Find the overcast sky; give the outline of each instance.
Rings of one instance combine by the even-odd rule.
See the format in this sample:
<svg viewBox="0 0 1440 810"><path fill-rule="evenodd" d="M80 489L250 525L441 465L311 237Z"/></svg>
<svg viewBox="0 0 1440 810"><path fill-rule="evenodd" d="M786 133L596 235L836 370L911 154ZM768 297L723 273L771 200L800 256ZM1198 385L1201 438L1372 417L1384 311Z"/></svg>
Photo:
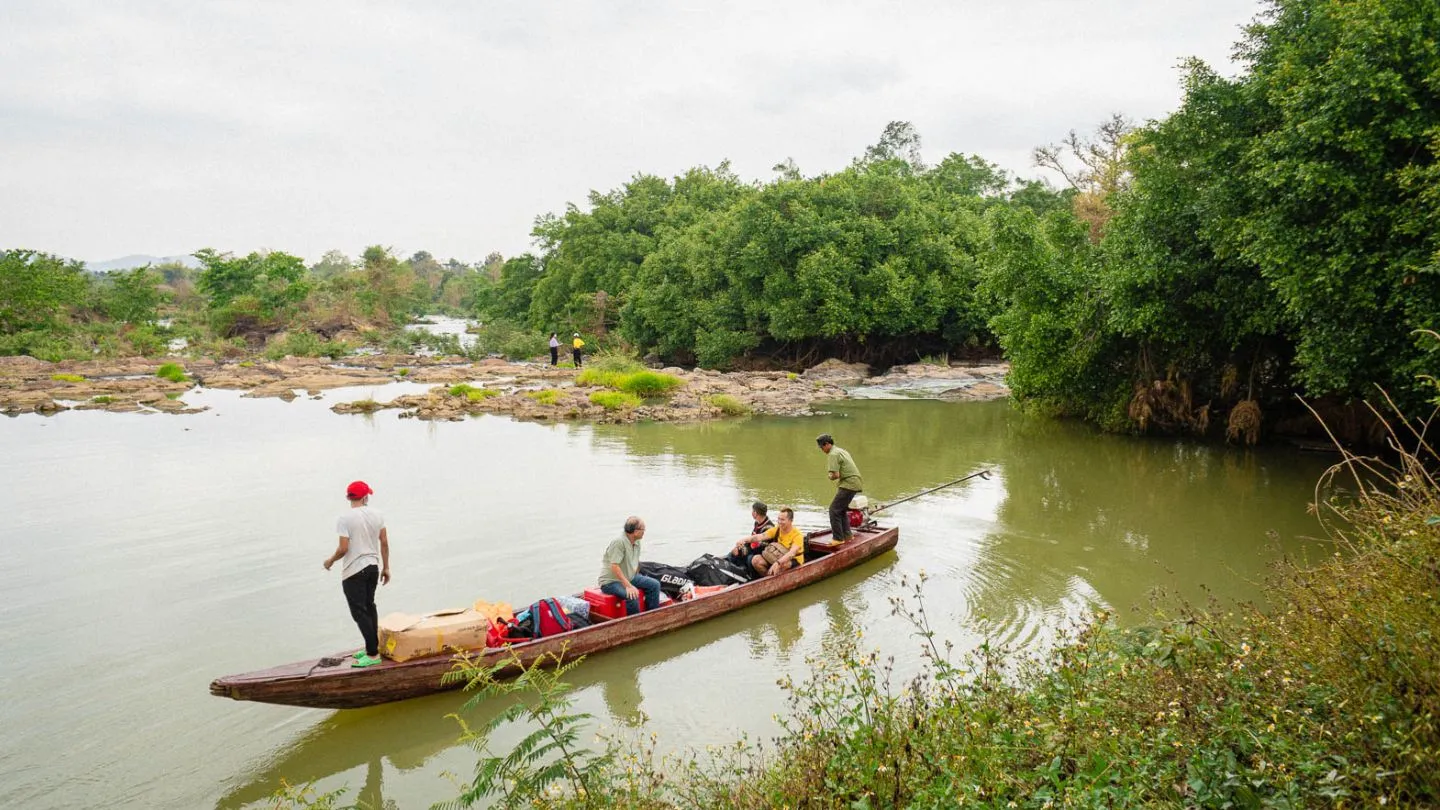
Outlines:
<svg viewBox="0 0 1440 810"><path fill-rule="evenodd" d="M176 255L211 246L223 251L282 250L313 260L332 248L354 256L371 243L473 262L496 250L510 256L529 249L532 220L645 173L669 176L726 159L743 179L769 181L775 164L792 157L806 176L843 169L895 119L913 122L930 163L954 152L978 155L1031 178L1030 150L1121 112L1138 121L1162 117L1179 105L1179 60L1196 55L1225 73L1241 28L1260 10L1258 0L951 0L947 2L596 2L256 2L125 0L3 0L0 4L0 249L27 247L94 262L129 254Z"/></svg>

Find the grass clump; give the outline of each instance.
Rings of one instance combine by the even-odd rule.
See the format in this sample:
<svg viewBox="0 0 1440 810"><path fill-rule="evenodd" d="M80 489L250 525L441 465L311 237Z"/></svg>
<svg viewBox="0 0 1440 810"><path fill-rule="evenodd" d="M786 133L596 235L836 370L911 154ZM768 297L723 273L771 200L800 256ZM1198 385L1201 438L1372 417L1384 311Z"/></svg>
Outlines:
<svg viewBox="0 0 1440 810"><path fill-rule="evenodd" d="M728 416L740 416L752 413L752 408L734 397L726 394L715 394L705 398L707 403L717 408L724 414Z"/></svg>
<svg viewBox="0 0 1440 810"><path fill-rule="evenodd" d="M540 404L549 406L557 404L561 397L561 391L554 389L527 392L525 395Z"/></svg>
<svg viewBox="0 0 1440 810"><path fill-rule="evenodd" d="M171 382L180 383L187 381L186 374L182 366L176 363L165 363L160 366L156 373L157 377Z"/></svg>
<svg viewBox="0 0 1440 810"><path fill-rule="evenodd" d="M350 403L350 407L355 411L368 414L376 412L382 409L383 404L371 398L360 400Z"/></svg>
<svg viewBox="0 0 1440 810"><path fill-rule="evenodd" d="M615 386L621 390L643 398L650 397L665 396L684 385L684 381L673 375L648 370L644 370L625 375Z"/></svg>
<svg viewBox="0 0 1440 810"><path fill-rule="evenodd" d="M618 389L620 384L627 376L627 372L608 370L592 367L582 369L576 377L575 382L578 386L597 387L604 387Z"/></svg>
<svg viewBox="0 0 1440 810"><path fill-rule="evenodd" d="M99 395L94 397L93 397L91 401L96 404L104 405L113 403L115 401L113 396L107 395Z"/></svg>
<svg viewBox="0 0 1440 810"><path fill-rule="evenodd" d="M403 367L397 369L395 373L401 377L405 377L409 375L412 369Z"/></svg>
<svg viewBox="0 0 1440 810"><path fill-rule="evenodd" d="M57 373L51 375L51 379L55 381L59 381L75 383L83 382L86 378L82 375L70 373Z"/></svg>
<svg viewBox="0 0 1440 810"><path fill-rule="evenodd" d="M461 396L465 397L471 401L480 401L501 395L499 391L486 388L473 386L467 383L452 385L448 390L448 395L457 397Z"/></svg>
<svg viewBox="0 0 1440 810"><path fill-rule="evenodd" d="M639 406L643 400L633 394L620 391L599 391L589 394L589 401L608 410L629 409Z"/></svg>

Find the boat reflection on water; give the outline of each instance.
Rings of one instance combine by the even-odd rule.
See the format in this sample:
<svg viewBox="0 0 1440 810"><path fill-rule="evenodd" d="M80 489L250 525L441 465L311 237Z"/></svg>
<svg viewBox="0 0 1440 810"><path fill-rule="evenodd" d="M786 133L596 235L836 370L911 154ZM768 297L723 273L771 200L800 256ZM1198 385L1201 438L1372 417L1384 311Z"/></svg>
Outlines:
<svg viewBox="0 0 1440 810"><path fill-rule="evenodd" d="M285 782L293 786L316 782L364 766L366 780L357 797L351 784L345 798L354 798L367 807L386 808L399 806L384 799L384 763L401 772L419 768L441 753L460 745L461 728L451 714L460 712L470 695L455 691L372 707L332 712L298 739L255 767L216 802L216 810L237 810L267 801ZM595 727L610 725L638 729L648 720L639 677L645 672L735 636L743 639L752 659L775 655L785 661L805 631L799 614L808 607L824 605L825 624L811 630L826 636L853 633L855 611L862 610L860 583L895 564L895 555L888 554L828 578L824 587L801 588L747 609L727 614L594 657L566 674L576 696L596 687L610 716L592 721ZM493 719L505 706L501 701L482 702L463 715L473 730Z"/></svg>

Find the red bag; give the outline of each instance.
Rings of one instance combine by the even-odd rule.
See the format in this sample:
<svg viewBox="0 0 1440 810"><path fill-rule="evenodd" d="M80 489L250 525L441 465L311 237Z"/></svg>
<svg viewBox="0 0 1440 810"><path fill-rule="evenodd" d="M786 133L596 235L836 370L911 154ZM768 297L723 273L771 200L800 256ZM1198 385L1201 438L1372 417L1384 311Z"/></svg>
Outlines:
<svg viewBox="0 0 1440 810"><path fill-rule="evenodd" d="M536 638L542 638L570 631L575 629L572 621L561 605L554 598L546 598L532 604L530 611L531 619Z"/></svg>
<svg viewBox="0 0 1440 810"><path fill-rule="evenodd" d="M503 621L493 619L487 632L486 647L500 647L520 641L527 641L531 639L526 636L513 634L514 626Z"/></svg>

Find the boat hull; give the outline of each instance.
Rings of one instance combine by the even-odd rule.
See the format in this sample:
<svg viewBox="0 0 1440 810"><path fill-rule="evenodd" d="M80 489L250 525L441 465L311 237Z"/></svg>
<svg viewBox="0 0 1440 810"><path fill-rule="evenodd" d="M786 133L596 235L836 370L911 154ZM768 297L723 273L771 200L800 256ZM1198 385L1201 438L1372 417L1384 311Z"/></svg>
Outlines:
<svg viewBox="0 0 1440 810"><path fill-rule="evenodd" d="M810 540L811 551L824 555L780 576L762 578L709 595L632 616L600 622L562 635L469 652L473 660L484 667L505 663L507 673L552 655L563 655L568 660L653 637L805 587L892 550L898 541L898 528L868 527L856 530L855 539L839 545L828 544L823 533ZM315 659L219 678L210 683L210 694L234 699L305 707L339 709L360 708L427 695L463 686L461 681L444 682L444 675L455 668L457 656L443 655L400 662L390 661L364 669L349 666L349 652L329 658L340 662L326 667L327 659Z"/></svg>

